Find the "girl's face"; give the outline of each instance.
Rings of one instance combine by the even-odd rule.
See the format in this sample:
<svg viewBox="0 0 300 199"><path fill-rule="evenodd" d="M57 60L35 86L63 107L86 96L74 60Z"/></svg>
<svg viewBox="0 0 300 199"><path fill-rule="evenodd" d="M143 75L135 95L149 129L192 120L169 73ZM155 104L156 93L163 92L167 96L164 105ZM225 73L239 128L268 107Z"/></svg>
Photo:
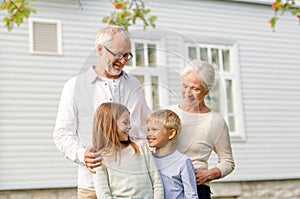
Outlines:
<svg viewBox="0 0 300 199"><path fill-rule="evenodd" d="M129 132L131 128L130 123L130 116L129 112L125 111L124 111L118 119L117 118L118 132L119 140L122 141L128 141L129 137Z"/></svg>

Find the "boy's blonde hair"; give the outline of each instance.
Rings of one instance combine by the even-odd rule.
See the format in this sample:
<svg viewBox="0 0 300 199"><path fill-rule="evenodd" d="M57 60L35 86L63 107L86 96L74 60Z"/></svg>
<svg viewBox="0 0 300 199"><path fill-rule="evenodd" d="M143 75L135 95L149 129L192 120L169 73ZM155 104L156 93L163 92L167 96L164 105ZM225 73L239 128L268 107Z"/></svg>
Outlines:
<svg viewBox="0 0 300 199"><path fill-rule="evenodd" d="M168 130L175 129L176 131L176 135L180 133L181 131L181 121L179 117L176 113L172 111L167 109L162 109L164 110L159 110L152 113L150 115L147 119L147 123L152 122L157 122L163 125L163 127L167 129Z"/></svg>

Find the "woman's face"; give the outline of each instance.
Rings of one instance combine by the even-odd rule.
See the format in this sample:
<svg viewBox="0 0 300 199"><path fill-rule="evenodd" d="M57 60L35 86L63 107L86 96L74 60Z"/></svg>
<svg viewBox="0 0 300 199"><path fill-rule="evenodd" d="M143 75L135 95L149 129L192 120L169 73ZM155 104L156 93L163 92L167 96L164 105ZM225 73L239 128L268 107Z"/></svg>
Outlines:
<svg viewBox="0 0 300 199"><path fill-rule="evenodd" d="M131 128L130 123L130 116L129 112L125 111L121 114L120 118L117 119L118 131L119 140L122 141L128 141L129 137L129 132Z"/></svg>
<svg viewBox="0 0 300 199"><path fill-rule="evenodd" d="M183 100L183 103L186 105L195 105L197 106L199 104L204 103L204 97L208 94L208 90L206 89L204 85L196 74L192 73L189 73L182 77L182 87L181 91Z"/></svg>

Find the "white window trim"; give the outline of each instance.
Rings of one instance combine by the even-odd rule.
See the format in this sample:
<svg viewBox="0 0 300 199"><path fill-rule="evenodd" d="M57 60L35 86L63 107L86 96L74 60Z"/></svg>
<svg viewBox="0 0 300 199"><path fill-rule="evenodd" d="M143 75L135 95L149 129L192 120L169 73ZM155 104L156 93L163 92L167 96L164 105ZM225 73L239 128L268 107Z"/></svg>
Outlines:
<svg viewBox="0 0 300 199"><path fill-rule="evenodd" d="M140 75L145 77L144 82L144 86L148 86L151 82L150 75L158 76L159 91L158 96L159 94L159 104L161 107L169 104L169 100L168 93L163 91L164 85L168 85L167 74L167 70L165 62L165 58L162 55L165 53L160 53L159 51L164 48L163 41L159 40L147 39L132 39L132 52L135 56L135 43L151 44L155 44L156 45L157 53L157 65L160 66L156 68L140 67L135 66L135 58L134 56L132 60L132 65L134 66L127 66L123 69L127 72L136 75ZM154 108L152 106L152 93L151 89L145 89L145 96L147 103L147 104L150 108ZM144 61L147 63L148 56L145 54L144 56L146 60ZM146 53L146 51L143 52Z"/></svg>
<svg viewBox="0 0 300 199"><path fill-rule="evenodd" d="M244 115L242 99L242 94L240 76L240 71L238 55L238 47L237 43L236 43L232 45L231 49L232 51L230 59L232 62L232 66L234 71L236 71L234 74L236 77L233 78L234 81L232 91L233 89L233 99L235 99L234 106L234 110L236 110L236 118L237 118L235 122L236 127L236 131L234 135L231 135L232 141L238 142L241 141L245 141L246 139L244 124Z"/></svg>
<svg viewBox="0 0 300 199"><path fill-rule="evenodd" d="M29 18L29 50L30 54L35 54L52 55L62 55L62 34L61 21L59 20L50 19L38 18ZM33 44L33 23L36 22L53 23L57 24L57 45L58 51L57 53L45 52L38 52L34 51Z"/></svg>
<svg viewBox="0 0 300 199"><path fill-rule="evenodd" d="M240 75L239 77L240 72L238 62L238 46L236 43L229 45L230 44L223 45L225 44L218 44L200 43L194 44L187 42L185 50L186 53L186 57L188 57L188 47L196 47L197 56L199 56L200 52L199 48L203 46L209 48L226 48L230 50L230 56L232 71L236 71L232 74L224 74L224 72L218 70L218 75L223 75L223 77L228 76L226 77L231 77L232 83L232 97L234 101L233 105L235 116L235 131L230 133L231 140L234 142L245 142L246 138L244 126L244 121L242 101L240 81ZM221 101L225 102L224 95L226 92L225 81L222 77L220 80L220 84L224 90L220 94ZM224 107L220 107L223 115L228 125L228 115L227 106L225 105ZM209 50L208 55L208 60L211 60L211 54ZM219 60L221 63L222 59L221 54L219 52Z"/></svg>

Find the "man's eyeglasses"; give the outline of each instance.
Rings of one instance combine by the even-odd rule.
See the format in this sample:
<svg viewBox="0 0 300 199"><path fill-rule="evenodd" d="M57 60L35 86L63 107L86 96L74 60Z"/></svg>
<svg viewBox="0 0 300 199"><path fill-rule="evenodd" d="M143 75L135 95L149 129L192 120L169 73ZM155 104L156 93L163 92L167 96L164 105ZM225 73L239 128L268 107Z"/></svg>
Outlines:
<svg viewBox="0 0 300 199"><path fill-rule="evenodd" d="M107 51L115 57L115 59L119 59L119 60L123 58L126 58L124 59L128 60L132 59L133 55L132 56L131 52L123 54L121 53L114 53L105 46L103 46Z"/></svg>

